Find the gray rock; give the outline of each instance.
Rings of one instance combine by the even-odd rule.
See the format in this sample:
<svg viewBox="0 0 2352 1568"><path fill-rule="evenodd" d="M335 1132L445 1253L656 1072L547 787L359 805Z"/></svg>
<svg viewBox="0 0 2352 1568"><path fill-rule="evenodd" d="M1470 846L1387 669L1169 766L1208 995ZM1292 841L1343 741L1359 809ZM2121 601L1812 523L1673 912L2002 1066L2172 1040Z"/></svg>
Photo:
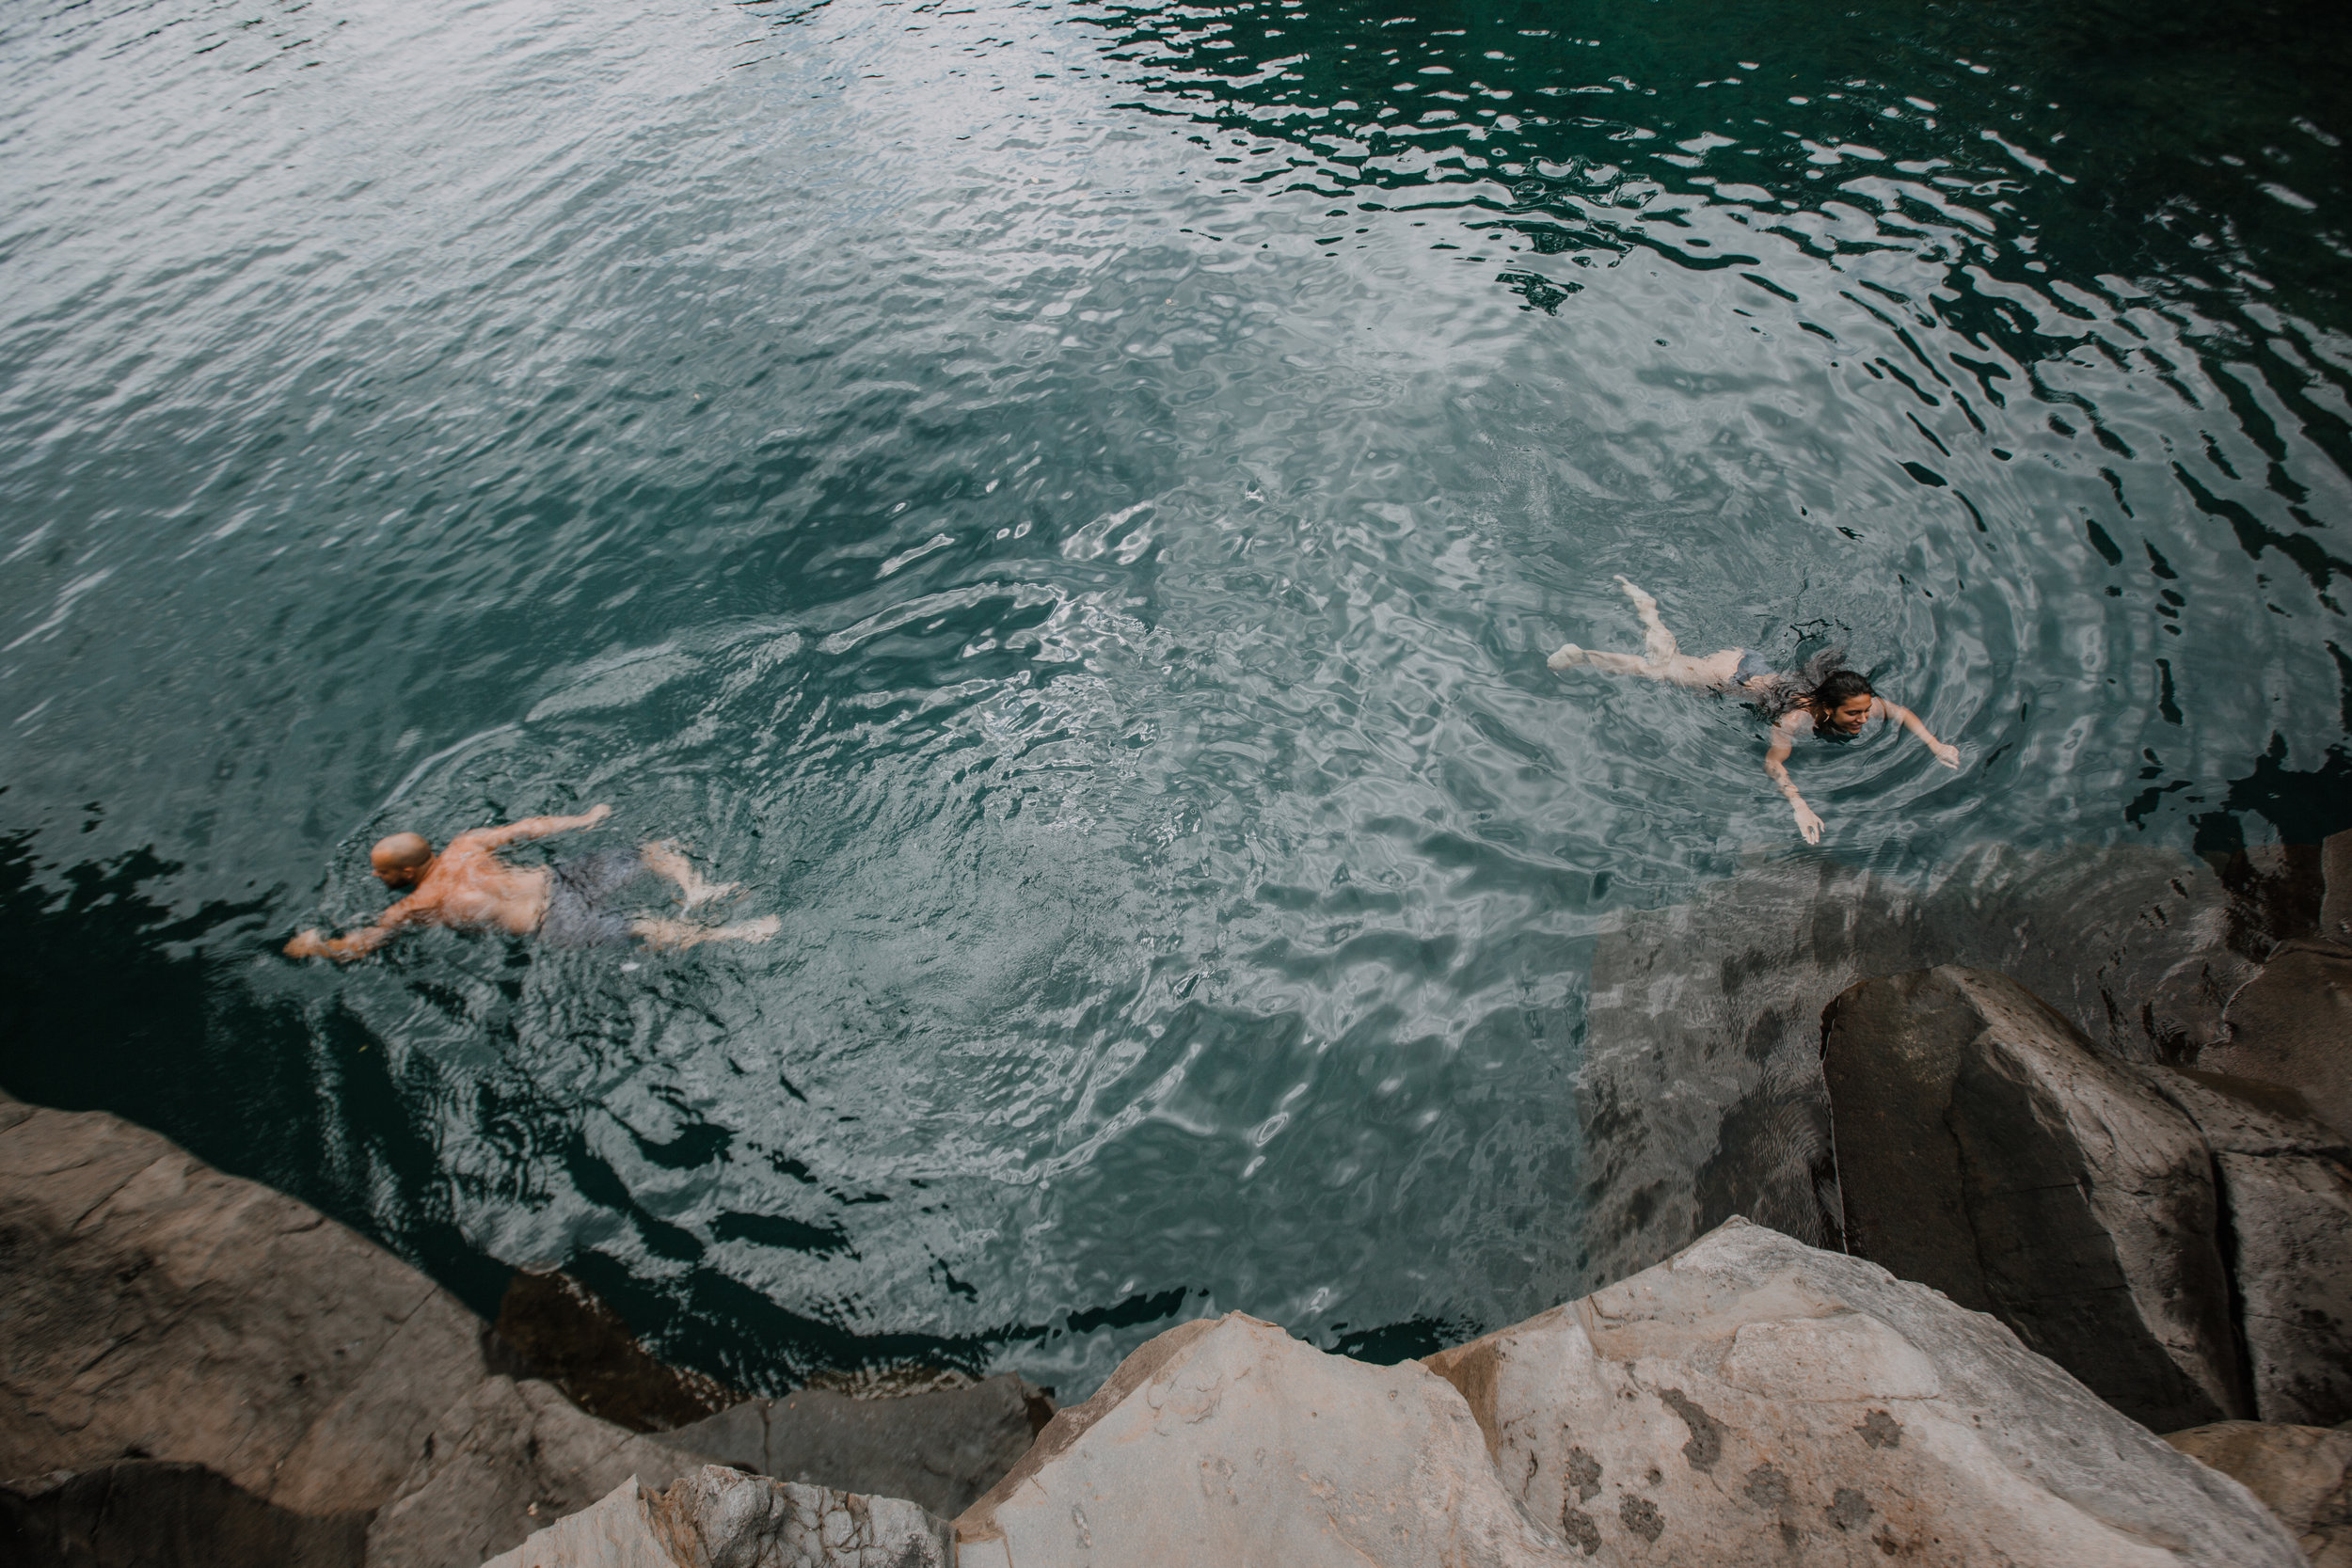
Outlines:
<svg viewBox="0 0 2352 1568"><path fill-rule="evenodd" d="M0 1560L14 1568L362 1568L367 1520L366 1513L304 1514L268 1503L199 1465L149 1461L128 1461L78 1473L63 1472L0 1489Z"/></svg>
<svg viewBox="0 0 2352 1568"><path fill-rule="evenodd" d="M396 1497L376 1514L368 1535L368 1568L469 1568L522 1541L545 1523L584 1508L617 1486L639 1481L658 1488L701 1467L707 1458L588 1416L545 1382L492 1377L442 1415Z"/></svg>
<svg viewBox="0 0 2352 1568"><path fill-rule="evenodd" d="M2202 862L2137 847L2030 854L1995 846L1958 860L1926 884L1840 867L1818 854L1756 859L1684 905L1635 913L1596 942L1581 1099L1587 1206L1581 1259L1588 1278L1620 1278L1660 1260L1736 1212L1818 1244L1836 1246L1840 1211L1819 1060L1821 1008L1858 979L1952 961L2003 971L2046 997L2107 1054L2131 1061L2175 1059L2220 1037L2222 1006L2254 968L2230 942L2237 911L2232 895Z"/></svg>
<svg viewBox="0 0 2352 1568"><path fill-rule="evenodd" d="M108 1116L40 1110L0 1097L0 1475L91 1470L129 1456L203 1465L260 1499L304 1513L364 1513L391 1499L439 1415L486 1375L481 1321L415 1271L347 1228L269 1189L214 1171L163 1138Z"/></svg>
<svg viewBox="0 0 2352 1568"><path fill-rule="evenodd" d="M663 1435L664 1440L770 1476L842 1491L904 1497L945 1518L960 1513L998 1481L1027 1451L1037 1430L1054 1413L1050 1399L1019 1378L1007 1373L964 1387L879 1399L854 1399L829 1390L808 1389L775 1400L753 1400Z"/></svg>
<svg viewBox="0 0 2352 1568"><path fill-rule="evenodd" d="M2238 1327L2249 1355L2255 1412L2264 1421L2328 1425L2352 1417L2352 1148L2328 1130L2298 1113L2298 1097L2272 1085L2201 1073L2156 1070L2152 1081L2195 1121L2213 1154L2225 1221L2220 1233L2239 1295Z"/></svg>
<svg viewBox="0 0 2352 1568"><path fill-rule="evenodd" d="M1378 1368L1332 1357L1240 1314L1173 1328L1135 1352L1092 1400L1058 1415L1027 1457L955 1525L961 1568L1148 1568L1256 1562L1292 1568L1517 1568L1772 1562L1852 1568L1891 1560L1937 1568L2009 1563L2095 1568L2300 1568L2300 1553L2276 1519L2240 1485L2168 1448L1997 1323L1879 1269L1735 1219L1663 1266L1418 1365Z"/></svg>
<svg viewBox="0 0 2352 1568"><path fill-rule="evenodd" d="M1087 1403L1059 1412L1018 1466L955 1522L959 1568L1202 1568L1211 1564L1279 1564L1283 1568L1564 1568L1576 1560L1559 1539L1523 1514L1501 1485L1477 1426L1453 1388L1416 1364L1380 1368L1320 1353L1273 1325L1237 1314L1182 1324L1137 1348Z"/></svg>
<svg viewBox="0 0 2352 1568"><path fill-rule="evenodd" d="M1826 1010L1822 1064L1834 1114L1849 1247L1974 1309L1988 1310L2122 1411L2162 1431L2252 1412L2233 1330L2228 1276L2219 1249L2213 1162L2196 1124L2134 1069L2098 1053L2068 1022L2006 975L1948 966L1858 984Z"/></svg>
<svg viewBox="0 0 2352 1568"><path fill-rule="evenodd" d="M371 1568L471 1568L562 1512L583 1506L631 1476L663 1483L705 1461L581 1413L548 1384L491 1375L483 1322L413 1269L316 1211L259 1185L215 1172L160 1137L105 1115L57 1113L0 1099L0 1474L102 1471L127 1456L208 1469L219 1480L223 1529L246 1528L233 1494L262 1509L364 1528ZM209 1484L185 1476L174 1484L193 1497ZM83 1492L40 1505L55 1513Z"/></svg>
<svg viewBox="0 0 2352 1568"><path fill-rule="evenodd" d="M486 1563L483 1568L950 1568L954 1560L948 1528L943 1522L900 1499L865 1497L752 1476L712 1465L678 1480L661 1493L649 1492L635 1480L624 1481L587 1510L572 1514Z"/></svg>
<svg viewBox="0 0 2352 1568"><path fill-rule="evenodd" d="M2343 1137L2352 1137L2352 949L2322 942L2283 942L2255 977L2233 993L2226 1010L2227 1038L2199 1054L2198 1067L2231 1076L2257 1080L2295 1089L2308 1101L2313 1117Z"/></svg>
<svg viewBox="0 0 2352 1568"><path fill-rule="evenodd" d="M1986 1317L1875 1267L1735 1219L1668 1262L1590 1296L1428 1360L1459 1389L1485 1433L1498 1474L1533 1518L1558 1530L1580 1563L1864 1564L2210 1565L2214 1568L2300 1568L2301 1555L2277 1520L2238 1484L2181 1456Z"/></svg>
<svg viewBox="0 0 2352 1568"><path fill-rule="evenodd" d="M2166 1442L2242 1483L2271 1510L2295 1536L2314 1568L2352 1568L2352 1433L2310 1426L2225 1422L2167 1434Z"/></svg>
<svg viewBox="0 0 2352 1568"><path fill-rule="evenodd" d="M2352 830L2329 836L2321 846L2321 870L2324 887L2318 934L2323 940L2352 946Z"/></svg>

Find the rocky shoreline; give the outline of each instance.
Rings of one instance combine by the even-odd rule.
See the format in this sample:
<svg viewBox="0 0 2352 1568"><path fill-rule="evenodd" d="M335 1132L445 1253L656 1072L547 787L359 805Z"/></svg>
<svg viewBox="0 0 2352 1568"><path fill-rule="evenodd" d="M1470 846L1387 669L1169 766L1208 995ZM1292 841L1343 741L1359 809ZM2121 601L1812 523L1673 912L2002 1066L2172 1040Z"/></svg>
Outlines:
<svg viewBox="0 0 2352 1568"><path fill-rule="evenodd" d="M114 1117L0 1103L0 1560L86 1568L262 1562L353 1568L567 1568L574 1564L1044 1568L1089 1563L1944 1563L2351 1564L2352 1377L2352 837L2214 866L2134 851L1977 858L1923 893L1804 862L1760 863L1692 904L1635 916L1598 947L1585 1077L1592 1268L1617 1284L1423 1361L1379 1368L1322 1353L1242 1314L1184 1323L1140 1347L1086 1403L1064 1411L1014 1377L878 1400L818 1389L752 1401L648 1357L594 1298L560 1275L519 1275L495 1326L347 1227Z"/></svg>

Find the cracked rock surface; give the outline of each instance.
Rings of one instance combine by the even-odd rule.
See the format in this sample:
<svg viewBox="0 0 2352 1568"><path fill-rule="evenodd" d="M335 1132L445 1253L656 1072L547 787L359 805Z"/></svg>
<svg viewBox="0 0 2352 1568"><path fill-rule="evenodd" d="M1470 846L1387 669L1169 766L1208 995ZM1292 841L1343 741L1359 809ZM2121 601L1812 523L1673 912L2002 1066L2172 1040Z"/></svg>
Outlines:
<svg viewBox="0 0 2352 1568"><path fill-rule="evenodd" d="M634 1479L622 1482L592 1507L564 1518L483 1568L950 1568L954 1560L946 1525L909 1502L779 1481L712 1465L682 1478L661 1492L650 1492Z"/></svg>
<svg viewBox="0 0 2352 1568"><path fill-rule="evenodd" d="M414 1269L299 1201L212 1169L164 1138L109 1116L41 1110L0 1096L0 1477L92 1469L126 1458L201 1463L258 1499L310 1514L374 1509L393 1497L437 1417L487 1375L481 1321Z"/></svg>
<svg viewBox="0 0 2352 1568"><path fill-rule="evenodd" d="M1577 1560L1599 1563L2037 1564L2295 1568L2302 1560L2294 1541L2251 1496L2209 1469L2174 1463L2175 1453L1991 1319L1859 1259L1822 1251L1735 1219L1660 1267L1428 1361L1463 1393L1486 1434L1500 1477L1534 1518L1556 1529Z"/></svg>
<svg viewBox="0 0 2352 1568"><path fill-rule="evenodd" d="M2303 1556L2277 1519L2239 1484L2182 1456L1994 1322L1876 1267L1734 1219L1666 1262L1611 1288L1421 1363L1381 1369L1326 1354L1240 1314L1179 1326L1139 1348L1091 1401L1058 1415L1023 1463L956 1523L962 1568L1279 1563L1287 1568L1444 1568L1645 1564L2066 1564L2073 1568L2297 1568Z"/></svg>
<svg viewBox="0 0 2352 1568"><path fill-rule="evenodd" d="M548 1383L497 1374L482 1320L390 1253L294 1199L209 1167L165 1138L107 1115L38 1109L0 1095L0 1478L35 1478L0 1490L0 1524L27 1539L55 1542L64 1562L105 1561L110 1542L132 1541L139 1565L222 1560L206 1543L266 1539L302 1544L250 1552L251 1560L355 1563L363 1543L368 1568L472 1568L547 1521L637 1477L660 1485L702 1465L704 1458L582 1414ZM91 1497L144 1520L90 1513ZM0 1534L0 1560L9 1560L14 1538Z"/></svg>

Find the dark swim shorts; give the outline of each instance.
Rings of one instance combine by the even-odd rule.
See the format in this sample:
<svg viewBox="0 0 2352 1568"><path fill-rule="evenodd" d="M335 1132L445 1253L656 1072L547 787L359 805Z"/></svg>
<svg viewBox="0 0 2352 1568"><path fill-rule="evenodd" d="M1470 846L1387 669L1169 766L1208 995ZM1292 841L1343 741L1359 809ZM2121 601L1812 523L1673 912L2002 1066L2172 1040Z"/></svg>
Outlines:
<svg viewBox="0 0 2352 1568"><path fill-rule="evenodd" d="M631 937L629 905L623 895L648 874L638 850L615 847L551 866L548 903L537 933L543 942L562 947L595 947L628 943Z"/></svg>
<svg viewBox="0 0 2352 1568"><path fill-rule="evenodd" d="M1760 652L1751 649L1742 649L1733 678L1735 685L1744 686L1750 681L1760 676L1770 676L1774 673Z"/></svg>

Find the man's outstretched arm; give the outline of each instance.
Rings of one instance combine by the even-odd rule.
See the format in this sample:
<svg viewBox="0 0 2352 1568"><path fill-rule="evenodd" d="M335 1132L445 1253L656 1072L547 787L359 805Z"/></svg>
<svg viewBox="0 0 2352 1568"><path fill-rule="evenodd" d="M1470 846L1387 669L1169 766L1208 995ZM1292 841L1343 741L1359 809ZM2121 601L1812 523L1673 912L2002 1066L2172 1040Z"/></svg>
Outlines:
<svg viewBox="0 0 2352 1568"><path fill-rule="evenodd" d="M287 956L299 958L325 957L346 962L365 956L394 938L400 926L405 924L411 900L404 899L386 910L376 924L336 938L326 938L318 928L306 929L289 942L283 950Z"/></svg>
<svg viewBox="0 0 2352 1568"><path fill-rule="evenodd" d="M1957 768L1961 763L1957 748L1941 741L1931 734L1915 713L1901 705L1887 703L1886 706L1891 716L1928 746L1938 761L1947 767Z"/></svg>
<svg viewBox="0 0 2352 1568"><path fill-rule="evenodd" d="M585 813L576 816L544 816L523 819L499 827L478 830L460 836L488 848L496 848L508 844L596 826L611 816L612 808L609 803L599 803Z"/></svg>

